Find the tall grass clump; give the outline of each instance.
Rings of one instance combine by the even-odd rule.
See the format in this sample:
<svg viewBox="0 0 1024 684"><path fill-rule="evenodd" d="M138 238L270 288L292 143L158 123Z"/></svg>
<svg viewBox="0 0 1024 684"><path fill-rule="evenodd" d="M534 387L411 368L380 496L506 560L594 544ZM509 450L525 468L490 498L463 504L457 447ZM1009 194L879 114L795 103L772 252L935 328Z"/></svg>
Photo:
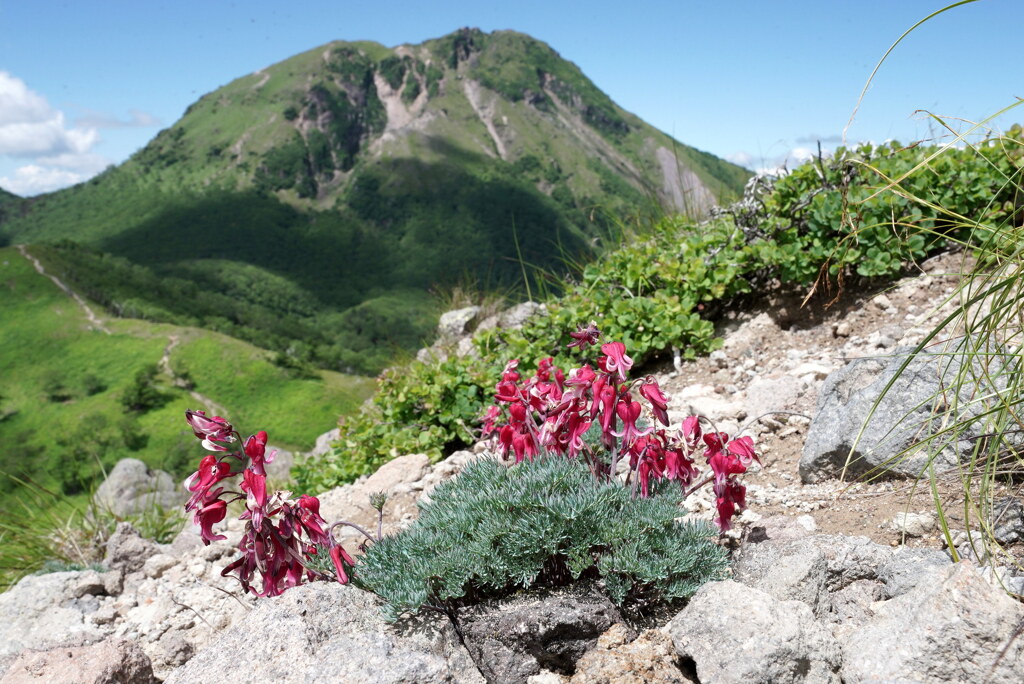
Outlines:
<svg viewBox="0 0 1024 684"><path fill-rule="evenodd" d="M28 480L1 475L14 479L18 489L8 502L8 514L0 522L0 592L5 591L26 575L33 573L83 569L89 567L101 569L107 540L112 536L120 522L130 522L143 537L167 544L182 530L185 519L179 508L165 509L155 503L136 514L122 516L99 504L90 496L84 503L80 497L70 497Z"/></svg>
<svg viewBox="0 0 1024 684"><path fill-rule="evenodd" d="M1024 479L1024 383L1022 379L1024 308L1022 285L1024 181L1024 130L1017 124L1001 135L992 130L990 121L1020 106L1020 101L979 122L952 121L933 114L927 114L945 133L943 144L930 147L921 158L901 169L885 168L866 159L861 166L880 180L878 189L865 199L844 195L843 218L848 222L865 202L891 196L935 217L930 221L892 222L892 229L909 251L917 244L942 242L965 248L956 291L933 310L929 333L906 356L897 374L885 387L874 408L914 360L927 353L938 359L944 369L941 388L930 399L934 420L922 429L920 439L892 460L923 453L926 457L917 482L931 491L940 526L955 561L965 554L992 566L1022 565L1003 546L1014 539L1003 530L1022 498L1021 483ZM906 31L883 56L867 84L894 48L915 29L942 12L968 3L958 2L933 13ZM949 479L960 494L951 505L940 496L939 483ZM952 471L940 472L940 465L952 446L962 454ZM966 543L953 535L950 520L959 518L966 529Z"/></svg>

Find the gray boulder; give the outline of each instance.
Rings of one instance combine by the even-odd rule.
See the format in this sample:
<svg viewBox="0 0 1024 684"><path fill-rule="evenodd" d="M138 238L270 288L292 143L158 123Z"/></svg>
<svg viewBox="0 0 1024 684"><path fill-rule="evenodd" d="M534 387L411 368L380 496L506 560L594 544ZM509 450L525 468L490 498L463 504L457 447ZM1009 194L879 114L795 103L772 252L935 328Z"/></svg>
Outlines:
<svg viewBox="0 0 1024 684"><path fill-rule="evenodd" d="M111 639L92 644L60 647L45 650L29 650L24 652L10 665L2 680L3 684L37 684L41 682L59 682L65 684L154 684L159 681L154 676L149 658L136 643L125 639Z"/></svg>
<svg viewBox="0 0 1024 684"><path fill-rule="evenodd" d="M815 416L809 428L799 466L800 476L806 484L839 476L846 466L846 476L857 477L870 473L901 477L918 477L929 463L926 451L938 452L933 464L939 471L951 469L974 449L977 440L992 427L977 419L963 431L938 434L950 418L964 420L979 417L987 408L981 397L990 397L1005 387L1006 365L1014 363L1013 358L989 353L987 369L977 360L966 373L978 379L980 390L965 385L955 403L958 416L945 415L963 363L951 348L948 353L921 352L896 376L912 348L903 346L890 357L857 359L829 375L820 392ZM930 436L935 437L923 448L914 448ZM891 380L892 386L882 395ZM992 380L983 380L987 373Z"/></svg>
<svg viewBox="0 0 1024 684"><path fill-rule="evenodd" d="M460 610L457 620L465 643L486 681L504 683L523 682L544 670L571 675L578 659L597 642L597 638L622 619L616 606L593 584L578 584L562 589L539 589L517 593L509 598L487 602Z"/></svg>
<svg viewBox="0 0 1024 684"><path fill-rule="evenodd" d="M47 574L26 576L7 592L0 594L0 656L17 654L28 648L47 648L75 639L98 640L105 634L87 617L100 606L95 598L81 590L83 572L59 572Z"/></svg>
<svg viewBox="0 0 1024 684"><path fill-rule="evenodd" d="M472 325L476 320L481 310L479 306L472 306L446 312L440 316L438 327L438 338L442 340L451 341L471 331Z"/></svg>
<svg viewBox="0 0 1024 684"><path fill-rule="evenodd" d="M949 559L942 551L904 548L895 549L874 543L865 537L849 537L838 535L817 535L795 540L779 539L744 545L733 568L735 580L765 592L778 600L798 600L808 605L819 619L835 623L849 623L867 615L862 609L866 604L878 599L894 597L908 591L932 569L949 566Z"/></svg>
<svg viewBox="0 0 1024 684"><path fill-rule="evenodd" d="M165 680L168 684L200 682L225 682L262 684L330 682L335 683L480 683L484 681L448 619L440 615L429 615L404 624L389 625L381 618L378 601L367 592L334 583L318 582L290 589L281 596L262 601Z"/></svg>
<svg viewBox="0 0 1024 684"><path fill-rule="evenodd" d="M1024 681L1024 640L1018 632L1024 621L1024 607L984 580L971 564L966 562L930 571L928 581L919 582L913 589L876 607L872 619L844 639L842 677L846 683L887 681L902 682L981 682L1015 684Z"/></svg>
<svg viewBox="0 0 1024 684"><path fill-rule="evenodd" d="M137 459L127 458L119 461L97 489L93 499L95 505L120 517L139 515L155 506L166 509L176 508L184 504L186 500L185 490L166 472L159 470L152 470L143 462Z"/></svg>
<svg viewBox="0 0 1024 684"><path fill-rule="evenodd" d="M143 538L131 524L126 522L121 522L106 543L106 550L104 560L104 565L112 569L121 570L125 572L133 572L141 569L149 558L157 554L160 550L154 541Z"/></svg>
<svg viewBox="0 0 1024 684"><path fill-rule="evenodd" d="M730 580L705 584L685 607L663 630L671 636L678 656L694 661L699 681L705 684L741 682L781 684L797 682L838 684L841 661L840 645L825 626L816 621L810 608L801 601L779 601L768 594Z"/></svg>
<svg viewBox="0 0 1024 684"><path fill-rule="evenodd" d="M1024 539L1024 501L1014 497L1004 497L995 501L993 507L993 521L995 525L993 535L1000 544L1010 544Z"/></svg>
<svg viewBox="0 0 1024 684"><path fill-rule="evenodd" d="M499 318L499 327L506 329L517 329L523 326L531 317L539 314L543 314L546 310L545 305L536 303L531 301L527 301L514 306L502 312Z"/></svg>

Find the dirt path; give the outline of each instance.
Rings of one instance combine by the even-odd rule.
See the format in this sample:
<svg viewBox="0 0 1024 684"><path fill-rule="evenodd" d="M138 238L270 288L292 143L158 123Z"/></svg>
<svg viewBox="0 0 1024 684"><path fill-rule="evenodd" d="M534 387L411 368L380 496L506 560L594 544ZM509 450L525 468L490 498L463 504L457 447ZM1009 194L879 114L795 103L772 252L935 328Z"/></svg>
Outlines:
<svg viewBox="0 0 1024 684"><path fill-rule="evenodd" d="M191 397L206 410L219 415L228 417L228 409L206 396L190 388L187 380L178 376L173 370L170 364L170 357L173 350L181 340L178 335L173 334L168 336L168 343L165 347L159 363L160 370L171 378L173 384L177 386L188 390Z"/></svg>
<svg viewBox="0 0 1024 684"><path fill-rule="evenodd" d="M263 87L267 83L270 78L270 74L267 73L262 69L253 72L253 76L254 75L260 76L260 80L252 87L253 90L257 90Z"/></svg>
<svg viewBox="0 0 1024 684"><path fill-rule="evenodd" d="M38 273L48 278L81 307L90 323L92 328L103 332L109 335L111 332L80 295L71 290L67 285L55 276L47 273L42 265L37 258L28 253L26 246L23 243L16 246L22 256L31 262Z"/></svg>

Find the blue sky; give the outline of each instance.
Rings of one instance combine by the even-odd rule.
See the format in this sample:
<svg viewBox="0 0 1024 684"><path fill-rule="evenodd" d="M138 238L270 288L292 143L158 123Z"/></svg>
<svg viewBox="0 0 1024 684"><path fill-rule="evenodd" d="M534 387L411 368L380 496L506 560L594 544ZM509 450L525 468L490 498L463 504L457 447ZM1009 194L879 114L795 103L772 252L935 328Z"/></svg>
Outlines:
<svg viewBox="0 0 1024 684"><path fill-rule="evenodd" d="M826 150L835 147L871 70L890 44L914 23L949 3L925 0L625 1L617 0L488 2L484 0L433 2L417 0L266 2L258 0L178 0L174 2L105 0L0 0L0 186L26 196L83 181L108 165L121 162L181 116L198 97L241 76L331 40L374 40L389 46L420 42L465 26L522 31L546 42L579 67L620 105L683 142L756 169L803 157L821 141ZM1024 97L1019 54L1019 27L1024 26L1024 1L981 0L949 11L924 25L896 49L874 82L849 133L849 140L918 140L936 134L935 126L913 112L922 108L947 117L979 120ZM998 121L1004 127L1024 117L1024 106Z"/></svg>

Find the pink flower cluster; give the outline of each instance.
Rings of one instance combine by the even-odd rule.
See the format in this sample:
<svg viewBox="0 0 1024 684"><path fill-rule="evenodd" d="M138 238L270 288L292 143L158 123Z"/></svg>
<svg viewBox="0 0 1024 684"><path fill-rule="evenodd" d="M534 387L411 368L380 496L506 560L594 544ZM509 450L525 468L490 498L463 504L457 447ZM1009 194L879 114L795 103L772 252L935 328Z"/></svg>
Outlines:
<svg viewBox="0 0 1024 684"><path fill-rule="evenodd" d="M716 523L722 531L729 530L732 517L745 507L745 487L736 480L754 460L758 460L751 437L729 440L727 433L702 431L700 418L692 416L685 419L679 429L669 430L667 400L653 376L627 383L627 375L633 364L622 342L603 343L596 365L585 364L566 375L548 358L541 360L533 377L525 380L518 371L518 360L509 361L496 388L495 401L484 417L484 435L494 435L499 453L504 457L514 456L517 463L536 456L542 451L585 460L597 479L610 479L623 458L629 461L628 481L644 497L649 495L651 479L678 481L686 495L711 482L716 498ZM583 349L597 344L600 331L592 324L570 334L574 341L568 346ZM703 456L712 473L702 481L695 462ZM596 424L599 435L599 448L583 438ZM653 421L644 427L640 420L647 408ZM634 398L633 389L638 385L643 403Z"/></svg>
<svg viewBox="0 0 1024 684"><path fill-rule="evenodd" d="M346 584L354 561L333 538L319 512L320 502L316 497L304 495L293 501L286 492L267 493L265 464L272 462L276 452L266 453L267 432L261 431L245 440L241 451L232 447L242 441L230 423L218 416L208 417L205 412L188 410L185 416L195 435L211 453L202 458L198 470L185 481L185 487L192 494L184 509L193 513L205 545L226 536L214 534L212 527L226 518L228 504L244 500L245 510L238 518L247 521L239 547L242 555L223 570L222 575L234 574L244 589L258 596L275 596L307 579L322 577L322 573L310 569L306 563L317 551L317 547L327 547L339 583ZM238 491L227 490L222 483L238 475L242 476ZM256 587L253 583L254 575L259 575ZM235 471L232 465L245 467Z"/></svg>

